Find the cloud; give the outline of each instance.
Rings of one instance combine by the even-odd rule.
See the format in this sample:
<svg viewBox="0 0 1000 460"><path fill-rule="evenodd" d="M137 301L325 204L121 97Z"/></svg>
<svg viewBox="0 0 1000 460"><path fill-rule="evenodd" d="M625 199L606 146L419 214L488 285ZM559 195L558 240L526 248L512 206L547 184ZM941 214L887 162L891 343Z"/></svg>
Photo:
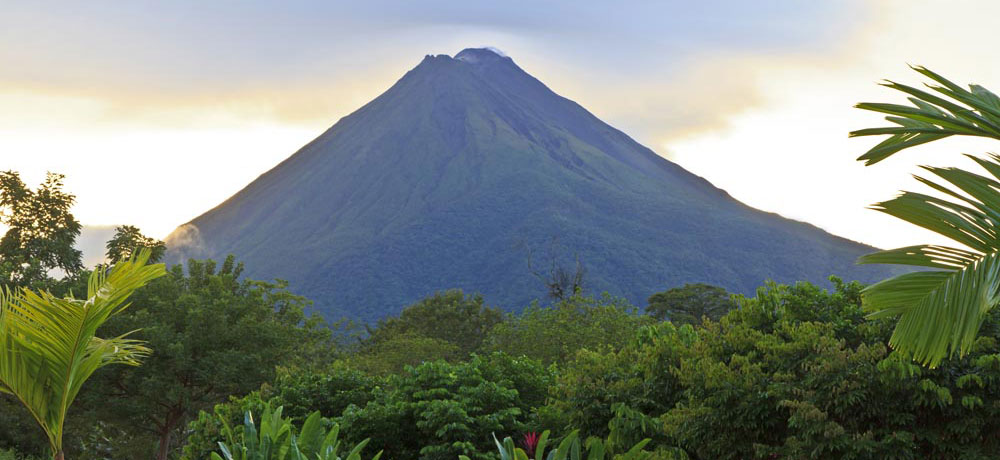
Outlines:
<svg viewBox="0 0 1000 460"><path fill-rule="evenodd" d="M910 177L920 164L969 166L958 157L959 152L982 153L996 146L983 141L948 139L912 149L873 167L863 167L853 159L878 142L874 139L847 139L848 130L885 125L880 116L851 108L857 101L905 102L903 96L875 85L879 79L888 78L915 85L926 80L906 67L906 63L926 65L962 83L980 81L995 89L1000 88L1000 66L992 65L976 44L990 41L991 22L1000 12L1000 4L977 2L954 2L943 8L935 2L889 1L879 3L872 20L846 38L835 51L818 55L802 54L768 57L750 57L733 72L744 74L759 103L726 114L722 124L706 131L664 135L673 159L750 205L812 223L840 235L885 248L920 243L949 243L944 238L866 208L870 203L891 198L900 189L929 192ZM929 22L934 21L934 33L928 33Z"/></svg>
<svg viewBox="0 0 1000 460"><path fill-rule="evenodd" d="M0 62L11 63L0 68L0 153L9 167L31 174L49 169L68 173L67 189L77 193L84 223L129 222L155 237L217 204L335 122L382 92L427 54L448 53L486 43L502 47L529 73L639 140L755 206L812 222L855 239L882 245L922 237L863 207L909 185L908 174L917 160L940 164L952 148L915 153L874 168L863 168L852 161L868 144L845 139L847 130L877 124L879 118L857 113L851 103L891 98L872 83L884 76L914 82L904 62L925 64L965 81L1000 82L1000 67L992 65L979 44L991 42L999 5L986 2L874 2L803 2L795 0L760 2L626 2L612 6L599 2L494 3L433 1L416 3L381 1L345 5L326 2L186 2L71 5L57 10L26 3L7 6L0 20ZM143 192L121 197L117 210L102 203L116 188Z"/></svg>
<svg viewBox="0 0 1000 460"><path fill-rule="evenodd" d="M27 4L11 5L0 19L0 61L14 64L0 67L0 92L40 93L71 99L90 99L105 105L104 117L159 123L201 125L205 115L297 123L340 118L379 94L428 53L453 54L466 47L487 42L504 48L516 59L531 63L529 72L543 72L554 66L579 83L589 93L630 92L621 82L643 75L665 87L693 57L723 50L771 52L825 46L854 3L778 1L750 4L743 2L633 2L611 7L602 2L555 1L544 4L518 0L513 5L436 0L427 2L385 1L334 6L326 2L296 1L278 5L265 2L192 2L100 4L52 9Z"/></svg>

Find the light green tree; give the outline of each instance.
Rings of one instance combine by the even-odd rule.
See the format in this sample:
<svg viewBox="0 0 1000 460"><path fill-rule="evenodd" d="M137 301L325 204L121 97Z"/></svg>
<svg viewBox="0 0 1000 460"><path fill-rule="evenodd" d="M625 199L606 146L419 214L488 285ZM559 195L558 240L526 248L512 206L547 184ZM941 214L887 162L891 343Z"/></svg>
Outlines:
<svg viewBox="0 0 1000 460"><path fill-rule="evenodd" d="M1000 156L992 154L985 156L968 155L986 174L953 167L922 167L930 176L916 179L938 192L938 196L905 191L895 198L876 204L873 208L944 236L957 243L955 247L927 244L882 251L862 257L859 262L909 265L922 269L885 280L869 287L862 293L865 306L873 310L872 318L899 316L890 345L923 364L935 367L947 356L962 356L970 352L981 325L989 312L1000 299ZM1000 97L978 85L971 85L966 89L923 67L913 69L930 79L929 91L890 81L883 85L907 94L912 105L860 103L857 108L883 113L894 126L859 130L850 136L889 135L886 139L857 159L868 165L875 164L904 149L956 135L1000 139Z"/></svg>
<svg viewBox="0 0 1000 460"><path fill-rule="evenodd" d="M96 330L112 316L121 312L129 306L126 299L137 289L166 272L162 264L147 265L149 251L143 251L134 258L121 262L106 272L102 270L94 271L88 281L87 299L59 298L46 291L36 292L26 288L0 292L0 391L14 395L31 414L45 433L55 460L62 460L64 456L62 439L67 412L85 382L97 369L110 364L137 365L150 351L137 341L128 339L127 334L111 338L96 337Z"/></svg>

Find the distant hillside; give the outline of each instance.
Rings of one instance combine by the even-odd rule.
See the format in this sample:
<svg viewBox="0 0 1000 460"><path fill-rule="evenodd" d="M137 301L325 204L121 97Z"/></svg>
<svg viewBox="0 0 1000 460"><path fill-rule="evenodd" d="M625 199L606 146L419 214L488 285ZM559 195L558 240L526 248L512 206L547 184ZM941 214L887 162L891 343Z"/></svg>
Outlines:
<svg viewBox="0 0 1000 460"><path fill-rule="evenodd" d="M490 303L516 310L545 294L544 287L528 268L527 247L538 269L547 269L552 259L571 267L575 255L586 268L586 284L592 292L608 291L643 306L649 294L688 282L706 282L747 294L768 278L783 282L806 280L823 283L830 273L870 282L886 275L886 268L854 265L855 258L874 249L830 234L813 226L747 207L700 177L663 158L602 121L577 104L554 93L507 58L486 49L467 49L454 56L428 56L382 95L350 115L220 205L175 231L167 240L174 262L190 256L221 258L230 252L246 262L248 277L289 279L293 289L311 298L329 316L370 320L399 311L403 306L437 290L456 288L482 293ZM549 251L555 238L558 251Z"/></svg>

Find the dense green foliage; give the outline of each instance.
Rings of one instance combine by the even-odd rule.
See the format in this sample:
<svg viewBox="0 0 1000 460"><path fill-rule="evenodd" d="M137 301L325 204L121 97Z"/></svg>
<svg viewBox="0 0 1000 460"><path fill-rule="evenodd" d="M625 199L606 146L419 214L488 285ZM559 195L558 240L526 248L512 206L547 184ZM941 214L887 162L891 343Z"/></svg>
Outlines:
<svg viewBox="0 0 1000 460"><path fill-rule="evenodd" d="M430 296L404 309L399 315L379 320L369 339L370 343L377 344L392 340L398 337L412 334L445 341L455 345L458 352L466 355L479 349L486 336L504 317L499 309L485 306L482 296L466 296L459 290L451 290Z"/></svg>
<svg viewBox="0 0 1000 460"><path fill-rule="evenodd" d="M972 354L963 360L947 361L937 370L920 369L886 347L892 324L886 321L866 322L860 302L861 284L836 282L836 288L831 294L806 283L790 286L772 284L760 289L755 297L738 299L739 307L718 321L694 328L666 323L641 331L635 341L618 352L604 355L589 353L568 364L559 377L545 412L560 414L566 426L581 427L586 435L620 437L622 446L646 436L654 438L654 446L680 446L694 458L991 458L1000 446L993 434L1000 426L1000 409L991 403L1000 389L1000 350L996 322L993 318Z"/></svg>
<svg viewBox="0 0 1000 460"><path fill-rule="evenodd" d="M491 433L526 432L534 408L543 405L550 376L549 371L537 361L498 354L474 356L467 362L452 364L440 361L425 363L390 377L373 392L371 400L363 406L350 406L338 420L345 430L345 438L356 442L362 438L371 438L373 444L384 448L387 458L397 459L410 458L452 460L462 453L476 459L487 459Z"/></svg>
<svg viewBox="0 0 1000 460"><path fill-rule="evenodd" d="M434 295L408 308L401 316L380 322L358 348L329 369L316 372L282 372L274 382L247 396L216 406L213 416L203 411L189 429L193 433L184 449L186 459L199 459L212 450L222 434L218 416L236 425L246 410L258 410L265 403L284 406L288 414L300 418L314 409L344 425L347 438L356 441L365 436L386 444L387 458L435 458L440 452L457 453L474 445L476 458L491 456L490 450L480 450L489 439L488 425L511 432L537 426L535 410L545 402L556 368L543 366L540 360L547 357L554 360L580 346L603 350L619 348L644 324L654 323L649 317L639 316L622 300L576 296L551 309L536 306L519 316L502 316L495 310L484 307L480 298L463 296L459 291ZM435 405L447 405L435 410L455 410L440 421L426 420L418 440L415 433L404 430L421 417L419 410L432 402L423 398L431 398ZM491 352L500 344L514 344L518 339L550 343L551 348L537 347L523 358L514 359L510 354ZM451 363L437 360L424 349L408 346L419 339L449 346ZM447 334L447 329L435 327L438 322L468 328L476 333ZM480 343L483 354L474 357L457 346L462 343ZM455 440L462 433L470 432L488 436L466 440ZM434 423L456 423L440 436ZM377 342L402 344L390 353ZM461 449L446 447L455 442L470 443ZM421 457L420 450L437 444L439 448L426 450L427 457ZM395 364L389 368L374 365L385 360ZM442 307L433 314L427 306ZM489 422L503 414L509 418ZM483 398L495 398L487 404ZM434 339L421 334L437 335Z"/></svg>
<svg viewBox="0 0 1000 460"><path fill-rule="evenodd" d="M362 341L359 351L350 359L353 365L374 374L385 374L402 371L407 366L415 366L424 361L446 360L453 361L466 358L471 353L480 349L487 336L504 318L502 312L498 309L486 306L481 296L466 296L458 289L435 294L405 308L398 317L391 317L379 320L366 339Z"/></svg>
<svg viewBox="0 0 1000 460"><path fill-rule="evenodd" d="M973 352L978 331L990 312L1000 301L1000 165L1000 156L993 154L984 157L968 156L988 175L957 168L922 167L936 178L915 177L919 182L934 189L939 195L906 192L873 208L936 233L958 243L957 247L927 244L882 251L863 257L860 262L914 266L924 269L879 282L865 291L865 303L876 311L872 317L900 317L889 343L899 351L924 364L935 366L947 356L963 356ZM912 106L863 102L856 107L885 114L895 126L854 131L851 136L890 135L858 159L872 165L904 149L956 135L1000 139L1000 97L979 85L971 85L966 89L923 67L913 68L935 83L927 85L933 93L894 82L883 84L908 95Z"/></svg>
<svg viewBox="0 0 1000 460"><path fill-rule="evenodd" d="M219 452L212 452L211 460L362 460L361 452L368 443L367 439L352 447L343 446L339 438L339 426L335 424L328 430L324 427L324 422L318 411L314 412L306 418L300 429L293 425L292 420L283 416L281 406L272 410L268 404L258 413L260 419L259 424L254 421L251 411L246 411L244 425L238 437L230 427L226 425L227 443L219 443ZM382 456L380 451L370 459L376 460ZM341 458L341 449L344 453Z"/></svg>
<svg viewBox="0 0 1000 460"><path fill-rule="evenodd" d="M124 457L125 447L113 445L119 436L140 451L128 453L134 458L156 456L162 460L183 445L183 429L199 412L225 400L230 394L244 394L275 378L275 366L296 364L306 350L324 345L330 331L320 328L319 320L305 316L306 300L287 291L283 283L269 283L239 279L243 268L230 257L219 267L212 261L189 261L186 272L181 265L174 265L168 275L135 294L133 309L108 323L110 331L128 331L141 328L137 335L156 351L140 369L110 372L101 377L101 384L87 396L92 400L91 406L100 419L113 421L107 429L123 432L112 437L111 450ZM107 400L115 400L115 404L101 404Z"/></svg>
<svg viewBox="0 0 1000 460"><path fill-rule="evenodd" d="M644 447L650 440L646 439L620 454L616 454L608 449L604 441L598 438L591 438L581 442L578 431L573 431L568 435L546 456L547 441L551 432L547 430L529 445L525 446L528 450L516 446L512 438L508 437L504 438L503 442L496 441L501 460L528 460L532 457L539 460L549 458L556 460L603 460L607 458L613 460L646 460L650 458L650 453L644 451ZM466 456L459 456L460 460L471 460Z"/></svg>
<svg viewBox="0 0 1000 460"><path fill-rule="evenodd" d="M522 314L509 316L508 320L496 326L487 338L486 349L502 351L515 356L526 356L538 359L545 363L564 362L572 358L581 349L619 348L644 324L654 323L650 317L637 315L634 308L624 300L605 295L598 298L578 294L548 307L542 307L536 303L526 308Z"/></svg>
<svg viewBox="0 0 1000 460"><path fill-rule="evenodd" d="M23 455L12 449L0 449L0 460L40 460L40 457L29 456Z"/></svg>
<svg viewBox="0 0 1000 460"><path fill-rule="evenodd" d="M553 430L557 442L577 429L581 439L600 439L606 453L621 454L648 437L651 458L739 459L746 458L990 458L999 446L992 434L1000 429L1000 408L991 403L1000 389L1000 326L991 317L973 353L962 360L946 361L937 369L921 369L887 347L892 322L866 320L861 303L862 285L833 278L831 292L805 282L791 286L768 283L751 298L736 296L736 308L718 320L678 326L633 315L625 305L583 298L549 308L535 307L505 318L482 343L485 350L504 342L493 339L520 331L521 340L540 345L519 350L535 359L496 353L425 363L395 373L372 375L353 368L350 359L313 374L287 373L249 396L216 407L216 413L235 424L245 410L259 410L265 403L282 404L300 419L314 407L345 430L340 436L352 443L366 438L386 452L385 458L451 459L460 454L473 459L496 459L491 433L517 438L529 431ZM205 450L221 436L220 424L205 413L191 429ZM563 353L559 340L576 345L575 353ZM608 328L618 331L614 334L596 333Z"/></svg>
<svg viewBox="0 0 1000 460"><path fill-rule="evenodd" d="M698 324L705 318L717 321L730 310L735 307L730 294L723 288L702 283L686 284L682 287L668 289L667 291L656 293L649 297L646 312L651 316L660 320L670 320L674 325L691 324Z"/></svg>
<svg viewBox="0 0 1000 460"><path fill-rule="evenodd" d="M238 428L246 412L260 413L266 405L281 406L288 417L295 422L301 422L313 411L319 412L322 417L330 419L340 416L349 405L364 406L371 398L376 385L383 383L383 379L371 376L361 371L337 363L323 371L297 371L281 370L273 383L265 385L259 390L242 397L232 397L228 402L217 404L211 413L201 412L196 420L189 425L188 430L191 434L183 450L182 460L201 460L217 449L217 442L225 441L224 428L226 424Z"/></svg>

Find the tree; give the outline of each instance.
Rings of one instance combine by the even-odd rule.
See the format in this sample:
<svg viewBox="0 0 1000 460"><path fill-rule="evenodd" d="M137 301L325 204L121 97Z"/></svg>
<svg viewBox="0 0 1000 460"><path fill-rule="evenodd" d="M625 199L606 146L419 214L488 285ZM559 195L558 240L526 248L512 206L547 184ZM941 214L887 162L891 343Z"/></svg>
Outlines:
<svg viewBox="0 0 1000 460"><path fill-rule="evenodd" d="M391 337L386 340L368 344L360 351L347 357L345 361L350 365L373 375L386 375L402 372L407 366L416 366L424 362L441 360L451 362L455 362L467 357L469 353L462 353L457 346L450 342L442 339L428 337L413 333L406 333Z"/></svg>
<svg viewBox="0 0 1000 460"><path fill-rule="evenodd" d="M695 283L673 288L663 292L656 293L649 297L646 312L658 320L669 320L677 325L700 323L704 316L716 321L736 305L731 301L731 294L721 287L700 283Z"/></svg>
<svg viewBox="0 0 1000 460"><path fill-rule="evenodd" d="M56 297L45 291L37 292L27 289L0 292L0 391L15 395L36 420L48 439L54 460L62 460L64 456L62 439L67 412L84 384L98 368L111 364L136 365L151 352L138 341L126 338L127 333L111 338L100 338L95 335L98 328L112 317L123 312L129 305L126 301L134 291L165 273L163 265L146 265L149 253L143 252L134 258L115 265L109 272L95 271L90 278L86 300Z"/></svg>
<svg viewBox="0 0 1000 460"><path fill-rule="evenodd" d="M607 348L621 348L641 326L653 322L648 316L637 314L634 308L625 301L605 295L599 298L587 297L578 294L561 301L550 307L541 307L536 304L527 307L521 315L513 316L493 329L483 349L503 352L516 356L525 356L540 360L545 363L563 363L574 357L581 349L600 350Z"/></svg>
<svg viewBox="0 0 1000 460"><path fill-rule="evenodd" d="M229 395L248 393L274 378L276 365L306 364L296 359L311 348L325 346L330 331L321 327L319 318L304 315L308 300L288 292L285 282L271 283L239 279L243 267L230 256L218 270L214 261L188 261L186 274L181 265L174 266L167 275L134 294L135 307L107 324L112 331L127 331L142 327L139 336L158 351L140 368L130 372L115 371L101 376L102 385L88 395L88 406L122 435L110 438L133 439L127 447L140 450L127 453L126 458L166 458L183 442L184 428L198 412L226 400ZM103 404L112 399L116 404Z"/></svg>
<svg viewBox="0 0 1000 460"><path fill-rule="evenodd" d="M106 255L109 264L113 264L119 261L130 257L139 250L144 248L150 250L150 262L158 262L163 256L166 250L165 242L147 237L141 233L138 228L130 225L125 225L116 227L114 237L106 243L107 250Z"/></svg>
<svg viewBox="0 0 1000 460"><path fill-rule="evenodd" d="M900 317L889 344L899 351L926 365L937 366L946 356L963 356L970 352L983 321L1000 300L1000 156L969 157L988 174L983 175L959 168L922 167L937 179L916 178L947 198L905 191L896 198L874 205L875 209L942 235L956 242L958 248L927 244L882 251L862 257L858 262L908 265L924 269L885 280L866 289L863 295L866 305L874 311L872 318ZM955 135L1000 139L1000 97L978 85L970 85L968 90L923 67L913 69L937 83L927 85L936 94L891 81L882 84L909 95L912 106L877 103L860 103L857 108L888 114L886 119L897 126L852 131L851 136L890 135L858 159L868 165L875 164L902 150Z"/></svg>
<svg viewBox="0 0 1000 460"><path fill-rule="evenodd" d="M62 191L64 175L48 173L44 182L35 191L28 188L21 179L19 174L13 171L0 172L0 222L9 228L0 241L0 283L21 286L35 286L47 279L49 270L60 269L68 276L82 269L81 252L73 247L76 239L82 227L69 211L75 200L75 196Z"/></svg>
<svg viewBox="0 0 1000 460"><path fill-rule="evenodd" d="M461 290L450 290L436 293L404 309L399 316L380 320L367 342L375 345L382 344L398 337L412 335L440 340L454 345L459 353L466 355L479 349L487 334L498 324L503 321L503 312L498 308L486 306L483 299L480 295L465 296Z"/></svg>
<svg viewBox="0 0 1000 460"><path fill-rule="evenodd" d="M368 328L368 337L360 342L359 351L346 359L351 365L370 373L378 375L401 372L406 366L415 366L426 361L444 360L452 362L468 358L470 354L480 349L487 336L493 328L504 320L504 315L500 309L485 305L482 297L478 295L464 295L462 291L456 289L437 293L405 308L399 316L379 320L375 328Z"/></svg>
<svg viewBox="0 0 1000 460"><path fill-rule="evenodd" d="M545 285L549 299L560 301L583 292L586 273L586 269L579 259L579 255L575 255L575 264L572 270L559 263L559 256L560 250L557 238L552 238L549 250L550 265L546 274L534 268L531 249L526 242L520 242L527 254L527 262L529 271Z"/></svg>

